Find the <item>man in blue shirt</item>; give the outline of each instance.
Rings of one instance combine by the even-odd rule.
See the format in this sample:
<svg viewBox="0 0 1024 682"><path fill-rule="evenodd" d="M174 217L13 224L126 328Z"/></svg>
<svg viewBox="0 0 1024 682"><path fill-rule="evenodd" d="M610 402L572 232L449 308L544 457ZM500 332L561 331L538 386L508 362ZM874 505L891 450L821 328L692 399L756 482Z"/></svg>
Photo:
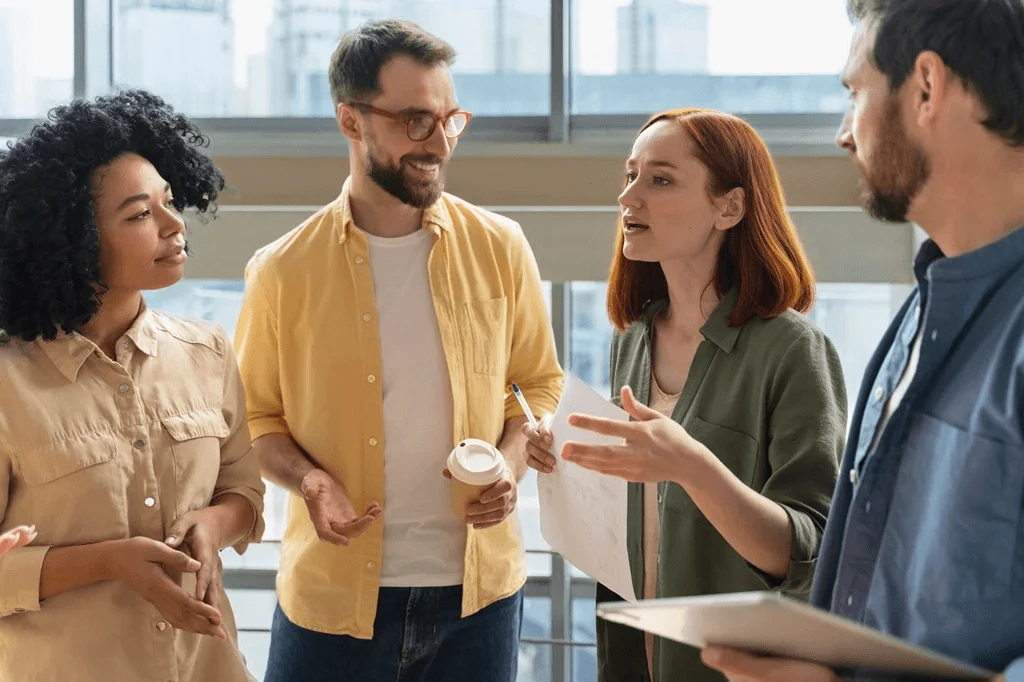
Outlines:
<svg viewBox="0 0 1024 682"><path fill-rule="evenodd" d="M831 513L821 547L811 600L816 606L996 673L995 681L1024 682L1024 229L1024 108L1024 3L1020 0L850 0L849 10L858 23L844 77L852 102L836 141L852 155L863 174L868 212L882 220L916 222L930 237L915 259L916 288L886 334L868 368L856 407ZM703 659L735 681L804 682L838 680L836 671L796 661L757 657L720 649L707 649Z"/></svg>

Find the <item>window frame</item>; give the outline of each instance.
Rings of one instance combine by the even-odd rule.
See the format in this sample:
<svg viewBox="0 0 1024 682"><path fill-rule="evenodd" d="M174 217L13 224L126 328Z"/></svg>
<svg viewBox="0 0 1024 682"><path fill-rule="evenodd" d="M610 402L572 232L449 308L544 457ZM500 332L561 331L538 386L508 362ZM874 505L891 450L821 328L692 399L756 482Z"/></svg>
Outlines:
<svg viewBox="0 0 1024 682"><path fill-rule="evenodd" d="M646 119L646 115L571 114L571 72L570 53L572 0L550 0L550 113L538 116L476 116L465 142L470 147L493 147L495 143L504 148L501 152L515 155L524 143L554 143L583 148L630 140ZM237 150L251 156L296 156L316 149L344 155L335 120L327 118L242 117L195 118L197 125L214 139L215 151L232 154ZM89 98L109 91L113 83L116 44L114 26L114 0L74 0L74 59L73 96ZM842 121L843 114L803 114L782 113L742 115L759 131L775 155L832 156L843 153L834 144L835 133ZM0 119L0 137L16 137L27 133L39 119Z"/></svg>

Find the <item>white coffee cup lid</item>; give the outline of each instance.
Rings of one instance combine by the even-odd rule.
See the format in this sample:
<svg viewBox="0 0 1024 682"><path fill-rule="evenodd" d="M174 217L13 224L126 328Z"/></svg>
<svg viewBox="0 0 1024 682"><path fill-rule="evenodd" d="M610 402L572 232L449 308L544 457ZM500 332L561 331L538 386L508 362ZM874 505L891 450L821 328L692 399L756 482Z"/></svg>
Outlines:
<svg viewBox="0 0 1024 682"><path fill-rule="evenodd" d="M473 438L469 438L460 442L449 455L448 462L448 468L454 478L471 485L486 485L496 483L501 477L505 468L505 463L502 455L495 447L483 440Z"/></svg>

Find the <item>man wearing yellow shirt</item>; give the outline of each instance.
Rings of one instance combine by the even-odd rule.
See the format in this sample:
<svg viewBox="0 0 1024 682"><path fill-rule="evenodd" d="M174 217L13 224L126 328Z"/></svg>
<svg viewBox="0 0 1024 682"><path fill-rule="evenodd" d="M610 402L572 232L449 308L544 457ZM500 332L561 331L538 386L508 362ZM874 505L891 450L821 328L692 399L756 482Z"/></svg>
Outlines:
<svg viewBox="0 0 1024 682"><path fill-rule="evenodd" d="M512 682L515 678L526 565L515 509L517 482L525 472L522 410L506 387L516 381L535 412L553 411L563 386L535 260L518 224L443 193L446 164L471 115L458 106L449 66L455 57L452 47L408 22L371 22L346 34L332 58L329 77L339 127L349 141L351 170L339 198L253 257L246 271L246 294L235 340L248 399L249 424L265 477L292 491L277 583L280 602L274 620L266 681L403 680ZM448 480L441 475L453 446L471 436L496 445L505 457L509 472L461 516L451 509Z"/></svg>

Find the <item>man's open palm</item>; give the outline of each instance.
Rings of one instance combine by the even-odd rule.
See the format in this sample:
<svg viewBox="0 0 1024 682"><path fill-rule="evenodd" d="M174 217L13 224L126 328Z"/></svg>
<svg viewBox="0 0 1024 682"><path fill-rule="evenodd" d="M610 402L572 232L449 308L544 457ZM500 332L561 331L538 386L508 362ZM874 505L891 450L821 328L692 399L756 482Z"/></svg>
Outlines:
<svg viewBox="0 0 1024 682"><path fill-rule="evenodd" d="M320 470L308 473L303 482L303 496L313 524L321 541L341 546L348 546L352 540L362 534L383 514L379 503L372 502L361 516L357 514L348 497L344 487L332 478L327 472Z"/></svg>

